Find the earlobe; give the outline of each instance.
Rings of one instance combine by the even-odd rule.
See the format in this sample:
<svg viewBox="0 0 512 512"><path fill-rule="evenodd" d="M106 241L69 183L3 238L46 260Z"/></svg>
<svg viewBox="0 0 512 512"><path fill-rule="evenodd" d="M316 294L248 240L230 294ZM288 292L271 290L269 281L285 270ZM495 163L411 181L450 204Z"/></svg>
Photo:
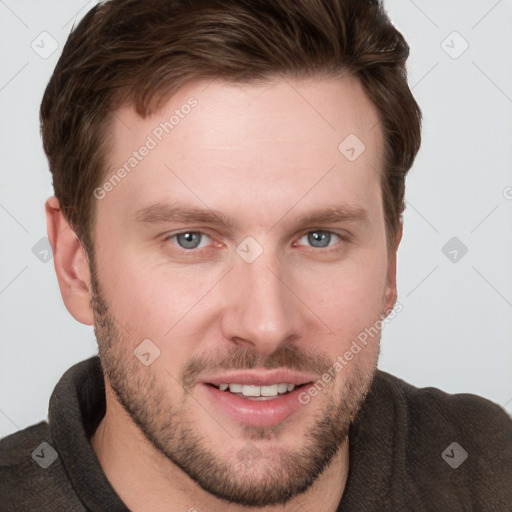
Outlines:
<svg viewBox="0 0 512 512"><path fill-rule="evenodd" d="M48 236L52 249L55 268L62 297L66 308L77 321L87 325L94 325L94 316L90 305L91 285L89 265L87 253L64 216L56 197L52 197L47 200L45 205Z"/></svg>

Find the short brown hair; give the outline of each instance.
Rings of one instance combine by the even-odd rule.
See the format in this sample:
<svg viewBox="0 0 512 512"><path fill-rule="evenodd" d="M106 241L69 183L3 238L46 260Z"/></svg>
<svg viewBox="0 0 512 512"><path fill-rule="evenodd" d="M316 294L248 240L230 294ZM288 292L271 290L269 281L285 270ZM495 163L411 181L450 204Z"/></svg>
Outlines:
<svg viewBox="0 0 512 512"><path fill-rule="evenodd" d="M408 86L405 65L410 50L403 37L391 23L379 2L367 0L110 0L93 7L71 33L44 94L40 112L43 143L53 177L54 190L65 216L86 249L93 251L94 239L91 229L95 211L94 190L106 176L109 144L107 128L113 112L122 105L133 104L138 114L144 117L153 112L180 87L192 79L220 78L227 81L247 83L274 78L280 74L298 78L350 74L357 77L378 112L384 140L384 170L381 181L387 234L389 242L400 225L404 204L405 177L413 162L420 145L421 112Z"/></svg>

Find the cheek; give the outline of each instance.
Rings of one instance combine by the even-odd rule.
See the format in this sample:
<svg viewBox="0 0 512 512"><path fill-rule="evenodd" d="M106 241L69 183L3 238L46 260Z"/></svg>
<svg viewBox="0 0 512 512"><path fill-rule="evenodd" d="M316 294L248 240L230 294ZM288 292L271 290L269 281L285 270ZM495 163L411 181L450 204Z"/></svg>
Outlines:
<svg viewBox="0 0 512 512"><path fill-rule="evenodd" d="M386 283L386 256L378 257L374 255L366 258L362 254L360 258L355 258L337 267L311 269L307 279L299 278L300 282L301 296L306 298L305 302L316 316L333 332L336 339L336 350L341 350L366 329L374 325L382 311L382 304Z"/></svg>
<svg viewBox="0 0 512 512"><path fill-rule="evenodd" d="M155 342L160 348L165 349L174 340L180 339L180 346L187 346L192 349L195 342L200 339L197 332L204 328L205 308L207 308L216 284L227 271L223 266L203 268L193 265L182 265L178 268L169 264L151 261L139 255L126 251L123 255L117 258L114 265L106 263L103 267L100 282L112 314L130 335L136 345L136 340L148 338ZM103 260L111 263L112 258Z"/></svg>

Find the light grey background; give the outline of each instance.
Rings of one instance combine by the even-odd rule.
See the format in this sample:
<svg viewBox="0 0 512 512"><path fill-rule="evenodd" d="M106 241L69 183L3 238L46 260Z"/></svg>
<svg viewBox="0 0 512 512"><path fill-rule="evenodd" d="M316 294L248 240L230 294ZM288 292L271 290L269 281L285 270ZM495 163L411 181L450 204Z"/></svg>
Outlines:
<svg viewBox="0 0 512 512"><path fill-rule="evenodd" d="M424 114L423 146L407 182L407 210L405 214L405 232L398 258L399 300L404 309L384 329L380 367L418 386L436 386L448 392L471 392L488 398L512 411L512 58L512 0L414 0L386 0L391 19L404 34L411 47L410 83ZM44 201L52 193L50 176L41 146L38 123L38 110L42 93L73 24L95 3L78 0L0 0L0 74L1 172L0 199L1 247L0 284L1 334L0 357L0 437L46 418L49 397L58 379L69 366L97 352L93 329L75 322L63 306L51 259L43 263L32 251L44 259L44 247L36 244L46 235ZM469 249L463 257L460 247L450 246L443 254L442 247L455 236ZM59 44L52 55L52 44Z"/></svg>

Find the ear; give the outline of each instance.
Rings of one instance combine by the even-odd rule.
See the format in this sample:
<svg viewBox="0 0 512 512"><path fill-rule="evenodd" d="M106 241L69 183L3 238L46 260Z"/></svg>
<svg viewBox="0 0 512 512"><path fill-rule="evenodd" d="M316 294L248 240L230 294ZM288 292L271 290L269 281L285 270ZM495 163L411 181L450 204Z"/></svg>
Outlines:
<svg viewBox="0 0 512 512"><path fill-rule="evenodd" d="M53 251L53 258L59 286L64 303L67 309L76 320L87 325L94 325L94 316L90 304L91 290L89 265L87 255L85 250L64 216L56 197L51 197L46 201L45 205L48 237Z"/></svg>
<svg viewBox="0 0 512 512"><path fill-rule="evenodd" d="M402 237L403 229L403 225L401 222L394 236L394 244L389 253L386 286L383 307L383 315L387 317L394 307L397 300L396 266L397 260L397 251Z"/></svg>

